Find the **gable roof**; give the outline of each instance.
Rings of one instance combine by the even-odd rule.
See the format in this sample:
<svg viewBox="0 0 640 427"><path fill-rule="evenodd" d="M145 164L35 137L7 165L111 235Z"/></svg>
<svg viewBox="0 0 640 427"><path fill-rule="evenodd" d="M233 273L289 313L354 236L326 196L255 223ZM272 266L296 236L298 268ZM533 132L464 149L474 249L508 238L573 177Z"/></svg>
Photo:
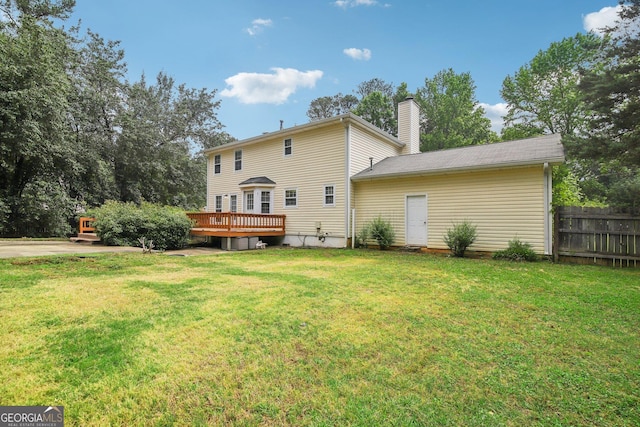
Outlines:
<svg viewBox="0 0 640 427"><path fill-rule="evenodd" d="M546 163L555 164L564 162L565 158L560 135L547 135L543 136L506 142L472 146L415 154L389 157L379 162L372 167L360 172L351 178L355 181L402 176L421 175L483 169L533 165Z"/></svg>
<svg viewBox="0 0 640 427"><path fill-rule="evenodd" d="M378 128L360 117L352 113L347 113L341 115L315 121L272 132L266 132L260 135L242 140L235 141L204 150L204 155L215 152L228 149L234 147L240 147L257 143L279 137L288 137L309 130L332 126L339 124L345 125L350 123L358 126L382 138L393 145L401 148L407 145L400 141L395 137Z"/></svg>

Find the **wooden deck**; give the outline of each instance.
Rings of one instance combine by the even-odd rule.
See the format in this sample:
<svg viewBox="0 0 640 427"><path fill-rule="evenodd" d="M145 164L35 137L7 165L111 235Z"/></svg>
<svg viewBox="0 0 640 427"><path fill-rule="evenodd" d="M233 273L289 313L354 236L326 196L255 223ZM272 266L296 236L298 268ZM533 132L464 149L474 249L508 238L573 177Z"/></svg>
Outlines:
<svg viewBox="0 0 640 427"><path fill-rule="evenodd" d="M202 236L227 237L246 237L257 236L261 237L276 236L281 236L285 235L285 215L252 214L248 214L229 212L222 212L218 213L210 212L191 212L186 215L195 222L190 234Z"/></svg>
<svg viewBox="0 0 640 427"><path fill-rule="evenodd" d="M204 212L191 212L186 214L194 223L191 231L191 235L221 237L258 237L281 236L285 235L285 215L249 214L226 212L222 213ZM89 217L81 217L79 223L79 231L78 236L71 239L74 241L99 241L93 225L95 218Z"/></svg>

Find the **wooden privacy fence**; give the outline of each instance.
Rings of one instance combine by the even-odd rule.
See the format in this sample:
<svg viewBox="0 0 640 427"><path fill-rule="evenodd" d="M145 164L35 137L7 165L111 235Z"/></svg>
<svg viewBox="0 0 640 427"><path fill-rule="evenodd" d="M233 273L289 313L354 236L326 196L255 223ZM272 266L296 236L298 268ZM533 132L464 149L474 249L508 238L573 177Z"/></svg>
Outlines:
<svg viewBox="0 0 640 427"><path fill-rule="evenodd" d="M640 215L634 215L610 208L558 207L555 214L554 235L554 260L580 261L584 263L589 262L600 264L638 267L640 259Z"/></svg>

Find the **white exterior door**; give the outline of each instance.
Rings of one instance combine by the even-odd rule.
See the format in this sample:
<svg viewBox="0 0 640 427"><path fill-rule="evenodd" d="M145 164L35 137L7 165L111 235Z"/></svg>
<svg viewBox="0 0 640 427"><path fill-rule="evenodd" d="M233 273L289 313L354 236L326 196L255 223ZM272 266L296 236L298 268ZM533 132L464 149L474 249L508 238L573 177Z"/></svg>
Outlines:
<svg viewBox="0 0 640 427"><path fill-rule="evenodd" d="M427 199L426 195L406 196L406 244L410 245L427 246Z"/></svg>

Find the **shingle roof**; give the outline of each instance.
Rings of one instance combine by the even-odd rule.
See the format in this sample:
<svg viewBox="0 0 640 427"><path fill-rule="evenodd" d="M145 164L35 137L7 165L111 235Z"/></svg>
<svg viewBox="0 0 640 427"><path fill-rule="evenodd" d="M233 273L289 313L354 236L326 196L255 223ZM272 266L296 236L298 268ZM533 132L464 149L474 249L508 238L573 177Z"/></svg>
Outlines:
<svg viewBox="0 0 640 427"><path fill-rule="evenodd" d="M239 182L239 186L255 185L275 185L276 183L270 179L264 176L260 176L262 177L253 177L246 180L240 183Z"/></svg>
<svg viewBox="0 0 640 427"><path fill-rule="evenodd" d="M406 175L422 175L469 170L521 166L547 163L555 164L564 162L564 153L560 135L547 135L538 137L493 144L480 145L423 153L390 157L384 159L373 166L353 176L354 181Z"/></svg>

